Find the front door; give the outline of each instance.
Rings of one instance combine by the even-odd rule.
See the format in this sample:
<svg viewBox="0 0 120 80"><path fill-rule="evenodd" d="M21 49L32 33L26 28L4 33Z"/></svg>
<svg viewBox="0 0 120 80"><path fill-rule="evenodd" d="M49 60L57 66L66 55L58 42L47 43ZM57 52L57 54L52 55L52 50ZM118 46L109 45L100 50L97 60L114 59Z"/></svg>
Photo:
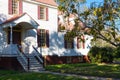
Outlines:
<svg viewBox="0 0 120 80"><path fill-rule="evenodd" d="M12 37L12 42L13 44L17 44L21 45L21 30L18 28L13 28ZM8 44L10 44L10 29L8 32Z"/></svg>

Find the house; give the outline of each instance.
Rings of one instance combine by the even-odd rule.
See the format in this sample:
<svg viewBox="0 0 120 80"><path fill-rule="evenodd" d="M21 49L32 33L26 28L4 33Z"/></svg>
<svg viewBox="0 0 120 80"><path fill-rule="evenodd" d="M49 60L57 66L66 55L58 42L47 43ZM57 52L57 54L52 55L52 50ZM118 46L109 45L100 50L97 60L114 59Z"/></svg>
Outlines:
<svg viewBox="0 0 120 80"><path fill-rule="evenodd" d="M85 25L85 23L79 20L77 20L77 23L75 22L78 18L77 14L73 13L74 14L70 13L69 16L65 17L63 16L65 16L64 12L60 11L58 11L58 34L61 33L63 34L63 32L66 32L64 35L64 41L65 49L68 49L70 50L70 47L67 48L66 45L66 44L70 44L70 42L72 46L73 45L71 49L72 50L76 51L72 53L74 54L70 53L71 54L73 54L69 57L71 58L72 57L73 61L72 59L72 63L75 59L73 59L74 55L75 57L76 55L77 59L76 61L80 62L79 57L83 56L82 57L82 60L85 62L90 62L89 58L88 57L88 53L91 47L91 40L94 38L90 35L89 35L85 34L87 33L89 34L90 30L90 28ZM72 30L77 29L77 32L75 34L77 34L77 35L71 38L69 37L71 37L71 33L70 35L69 32L74 31ZM78 56L74 53L79 53L82 55L78 55ZM78 27L74 27L76 26L76 23ZM69 43L70 38L71 39L71 40ZM67 36L67 39L65 39L66 38ZM73 33L72 36L73 35L74 35Z"/></svg>
<svg viewBox="0 0 120 80"><path fill-rule="evenodd" d="M58 12L57 7L58 5L53 1L55 0L1 0L0 3L0 51L0 69L9 69L22 70L22 69L26 71L31 70L37 71L40 70L44 70L44 65L54 64L71 63L77 63L83 61L83 56L87 54L90 48L90 39L91 39L89 35L84 36L85 42L83 43L79 41L79 48L77 47L78 43L78 38L72 39L72 42L68 40L68 41L63 38L67 37L65 30L64 32L58 32Z"/></svg>

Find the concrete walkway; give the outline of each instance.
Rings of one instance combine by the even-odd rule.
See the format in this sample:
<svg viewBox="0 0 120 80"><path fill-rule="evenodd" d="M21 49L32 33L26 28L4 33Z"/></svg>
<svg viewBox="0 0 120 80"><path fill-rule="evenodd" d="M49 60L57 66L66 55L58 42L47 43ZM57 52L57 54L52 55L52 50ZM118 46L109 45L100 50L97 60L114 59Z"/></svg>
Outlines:
<svg viewBox="0 0 120 80"><path fill-rule="evenodd" d="M86 76L73 74L60 73L56 72L44 71L40 71L40 73L48 73L57 75L68 76L72 76L82 78L86 79L90 80L88 79L99 80L120 80L120 79L110 78L98 77L90 76Z"/></svg>

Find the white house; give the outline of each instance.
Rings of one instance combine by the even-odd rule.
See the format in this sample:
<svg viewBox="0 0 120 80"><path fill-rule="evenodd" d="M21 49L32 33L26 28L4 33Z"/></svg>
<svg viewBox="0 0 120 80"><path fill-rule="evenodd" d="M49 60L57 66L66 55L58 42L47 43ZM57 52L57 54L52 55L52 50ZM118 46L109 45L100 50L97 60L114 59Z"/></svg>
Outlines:
<svg viewBox="0 0 120 80"><path fill-rule="evenodd" d="M63 63L73 63L80 62L84 59L83 58L82 56L87 55L91 45L90 44L91 37L87 35L84 36L85 42L83 43L77 40L79 39L77 38L72 39L72 42L64 39L65 37L66 32L58 32L58 15L57 4L53 1L55 0L1 0L0 3L0 51L0 68L11 69L37 70L41 70L43 69L43 65ZM80 47L76 47L78 46L78 41Z"/></svg>

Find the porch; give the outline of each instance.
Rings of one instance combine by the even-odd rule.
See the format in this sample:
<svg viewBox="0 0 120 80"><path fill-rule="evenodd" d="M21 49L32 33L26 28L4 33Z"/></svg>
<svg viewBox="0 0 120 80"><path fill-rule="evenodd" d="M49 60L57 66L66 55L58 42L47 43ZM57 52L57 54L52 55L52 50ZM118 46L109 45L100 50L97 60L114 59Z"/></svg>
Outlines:
<svg viewBox="0 0 120 80"><path fill-rule="evenodd" d="M35 43L35 42L28 39L30 37L32 37L32 39L34 39L37 33L33 30L37 29L37 28L39 25L31 16L26 13L22 13L24 14L18 15L12 16L12 17L8 19L4 22L1 24L0 25L0 38L1 36L0 43L0 54L1 54L0 56L17 56L18 51L16 46L18 45L21 46L23 51L26 51L23 53L30 53L29 52L29 51L27 52L27 51L24 46L26 46L28 49L31 44L29 44L30 41ZM27 38L28 40L26 41Z"/></svg>
<svg viewBox="0 0 120 80"><path fill-rule="evenodd" d="M38 53L37 49L32 47L32 50L31 52L30 51L30 47L32 46L29 45L34 45L28 42L34 42L30 40L29 41L29 37L32 37L33 41L36 35L35 31L32 29L35 29L40 25L35 21L26 13L24 13L24 14L16 16L14 16L11 18L5 21L4 23L0 24L0 32L1 36L0 43L1 47L0 45L0 67L3 67L10 68L8 67L15 68L15 66L19 68L21 66L25 71L32 70L40 70L38 69L42 70L43 66L43 59L41 57L40 53ZM30 55L29 53L30 53L31 53ZM34 63L36 64L33 64Z"/></svg>
<svg viewBox="0 0 120 80"><path fill-rule="evenodd" d="M19 53L19 51L17 47L17 44L10 44L8 45L3 46L5 47L1 46L0 47L0 57L18 57L19 55L18 51Z"/></svg>

